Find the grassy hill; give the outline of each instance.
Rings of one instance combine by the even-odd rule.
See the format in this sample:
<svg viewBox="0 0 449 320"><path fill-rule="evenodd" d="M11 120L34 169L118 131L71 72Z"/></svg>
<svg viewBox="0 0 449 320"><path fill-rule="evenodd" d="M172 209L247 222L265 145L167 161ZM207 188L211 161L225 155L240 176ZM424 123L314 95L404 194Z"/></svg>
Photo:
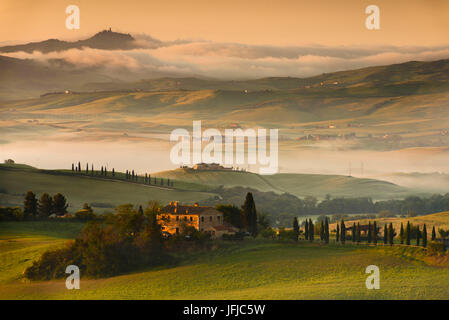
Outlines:
<svg viewBox="0 0 449 320"><path fill-rule="evenodd" d="M370 87L363 85L352 87L322 87L267 91L263 90L243 92L244 87L240 90L202 89L192 91L182 90L156 91L119 91L85 92L69 94L52 94L39 98L3 103L0 107L0 113L5 122L2 129L4 133L3 140L13 141L17 138L13 132L21 131L32 136L44 133L48 136L64 134L68 131L89 141L103 138L123 140L125 132L127 139L150 139L152 135L169 134L174 128L190 128L194 119L202 119L204 127L227 128L238 126L245 128L263 127L280 129L280 148L295 149L320 142L295 140L307 134L329 136L355 134L357 139L339 141L338 145L343 149L394 150L413 147L448 146L448 136L440 133L446 130L449 119L448 103L449 87L443 90L436 90L437 86L429 84L432 90L411 89L402 84ZM388 133L389 139L382 138ZM331 123L335 128L329 129Z"/></svg>
<svg viewBox="0 0 449 320"><path fill-rule="evenodd" d="M45 192L52 194L59 192L63 194L68 198L69 204L68 210L72 212L80 209L85 202L91 204L97 211L108 210L112 210L116 205L126 203L141 204L143 205L150 200L159 200L164 203L175 200L188 203L204 200L215 195L211 193L195 191L175 190L160 187L120 181L102 179L93 177L75 176L61 172L49 171L28 168L0 165L0 201L1 205L22 205L24 196L27 191L31 190L39 195Z"/></svg>
<svg viewBox="0 0 449 320"><path fill-rule="evenodd" d="M272 191L279 192L281 191L274 186L263 176L251 172L229 171L199 171L191 169L177 169L165 171L155 173L154 176L159 177L167 177L171 179L205 185L231 187L239 186L252 188L261 191Z"/></svg>
<svg viewBox="0 0 449 320"><path fill-rule="evenodd" d="M0 226L0 256L1 284L0 299L194 299L413 299L447 299L449 295L447 284L440 280L449 277L449 270L446 266L437 268L431 265L420 248L402 248L354 246L349 244L345 246L336 245L322 246L301 241L297 244L266 241L246 241L238 244L222 243L214 251L190 255L180 266L163 269L159 268L142 270L134 273L99 280L81 278L81 290L66 290L65 279L40 282L28 282L21 279L22 271L47 248L60 246L70 235L61 231L59 235L49 232L50 227L37 224L33 227L34 233L31 237L25 230L30 228L22 223L2 222ZM365 286L366 275L365 268L371 264L377 265L381 271L381 290L367 290ZM60 231L65 228L62 222L52 222Z"/></svg>
<svg viewBox="0 0 449 320"><path fill-rule="evenodd" d="M89 83L84 86L85 90L121 90L126 89L131 90L135 89L156 91L167 90L200 90L204 89L219 90L248 90L259 91L267 89L276 90L284 90L297 89L306 85L313 86L330 85L338 80L338 87L349 87L362 84L365 86L371 86L395 83L423 84L427 81L431 81L444 83L449 81L449 59L445 59L431 62L413 61L399 64L371 67L323 74L307 78L283 77L271 77L253 80L228 81L224 80L205 79L201 79L189 77L181 78L173 78L149 79L132 82L109 82Z"/></svg>
<svg viewBox="0 0 449 320"><path fill-rule="evenodd" d="M392 183L380 180L359 178L339 175L309 174L288 174L260 175L249 172L221 171L198 171L190 169L177 169L175 170L165 171L153 174L154 176L167 177L171 179L205 185L218 186L222 186L228 188L239 186L246 187L266 192L271 191L277 193L289 193L299 197L314 196L322 200L328 193L334 197L371 197L376 200L402 198L414 192L410 189L405 188Z"/></svg>
<svg viewBox="0 0 449 320"><path fill-rule="evenodd" d="M31 190L39 196L44 192L51 194L60 192L68 197L69 205L69 212L73 212L81 208L83 203L87 202L95 208L97 212L109 211L117 205L125 203L144 204L150 200L158 200L164 203L176 200L184 203L207 202L211 199L220 199L218 187L222 186L226 188L242 187L241 192L242 201L247 189L254 189L266 193L267 201L276 197L268 192L277 194L288 193L300 198L307 196L314 196L322 200L328 193L335 197L371 197L375 200L402 198L413 193L413 189L407 189L389 182L371 179L361 179L351 177L332 175L294 174L280 174L269 176L264 176L248 172L222 171L196 171L189 169L179 169L152 174L152 177L171 179L175 184L174 188L157 185L148 185L121 180L122 173L116 172L116 179L91 176L78 175L66 170L41 170L24 165L0 165L0 205L13 206L23 204L23 199L26 192ZM222 199L223 203L228 203L231 199ZM263 206L259 208L264 210Z"/></svg>

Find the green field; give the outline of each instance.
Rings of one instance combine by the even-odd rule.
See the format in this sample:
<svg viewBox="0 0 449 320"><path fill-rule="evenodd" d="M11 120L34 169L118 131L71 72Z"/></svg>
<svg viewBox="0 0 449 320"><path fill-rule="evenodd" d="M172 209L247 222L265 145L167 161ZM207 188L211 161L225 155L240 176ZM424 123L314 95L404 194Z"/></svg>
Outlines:
<svg viewBox="0 0 449 320"><path fill-rule="evenodd" d="M26 267L30 265L32 261L38 259L42 253L51 248L62 246L67 240L76 238L85 223L64 221L59 222L51 221L35 221L33 222L0 222L0 287L12 281L20 281L21 276Z"/></svg>
<svg viewBox="0 0 449 320"><path fill-rule="evenodd" d="M165 269L149 269L130 274L104 279L81 279L81 290L66 290L65 279L41 282L29 282L21 278L21 272L47 248L62 245L64 239L72 237L74 231L81 225L71 225L66 222L30 222L26 223L0 222L1 287L0 299L449 299L449 285L444 279L449 279L449 267L435 267L420 248L351 246L309 244L300 240L299 244L256 240L236 244L220 243L216 250L206 253L193 254L180 265ZM372 263L380 268L380 290L367 290L365 286L365 268Z"/></svg>

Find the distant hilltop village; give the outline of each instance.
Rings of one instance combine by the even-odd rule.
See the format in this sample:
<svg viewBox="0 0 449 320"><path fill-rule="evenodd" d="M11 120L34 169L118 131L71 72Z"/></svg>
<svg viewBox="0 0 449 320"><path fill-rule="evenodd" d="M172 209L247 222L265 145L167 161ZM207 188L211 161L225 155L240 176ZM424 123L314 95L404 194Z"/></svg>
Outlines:
<svg viewBox="0 0 449 320"><path fill-rule="evenodd" d="M199 171L245 171L247 170L243 168L225 167L217 163L200 163L196 164L192 167L191 168L187 166L181 166L182 169L189 169Z"/></svg>

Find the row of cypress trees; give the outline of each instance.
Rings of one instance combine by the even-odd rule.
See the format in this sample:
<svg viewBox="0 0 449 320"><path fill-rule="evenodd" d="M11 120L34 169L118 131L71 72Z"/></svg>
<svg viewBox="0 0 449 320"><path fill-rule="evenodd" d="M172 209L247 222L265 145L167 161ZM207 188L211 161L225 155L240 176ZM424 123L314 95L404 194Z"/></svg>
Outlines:
<svg viewBox="0 0 449 320"><path fill-rule="evenodd" d="M369 220L366 241L369 244L377 244L379 240L386 244L393 245L396 233L392 223L384 225L383 232L383 237L379 239L379 229L375 220L372 224ZM427 247L428 236L426 223L421 231L419 226L416 227L414 231L417 246ZM405 230L402 223L399 235L400 243L401 244L411 245L412 229L410 222L408 222ZM336 241L345 244L347 237L347 229L344 220L341 220L341 223L336 225ZM320 240L325 242L327 245L329 242L329 221L326 216L325 220L320 222ZM357 224L354 222L352 227L350 227L352 236L351 236L352 243L360 243L362 240L361 233L362 229L359 222ZM305 221L304 233L306 240L313 241L314 239L315 226L311 219ZM298 239L299 233L299 225L296 216L293 221L293 231L296 239ZM437 238L434 225L432 229L431 240L433 241Z"/></svg>
<svg viewBox="0 0 449 320"><path fill-rule="evenodd" d="M151 175L147 173L144 174L146 175L141 177L133 170L126 170L125 175L125 180L138 182L140 177L141 179L142 183L149 184L165 186L173 186L174 182L168 178L167 179L161 178L157 178L155 177L152 179ZM87 162L84 173L93 175L98 173L94 170L94 166L92 163L89 171L89 165ZM82 172L81 165L80 161L76 164L72 163L72 172ZM102 166L99 172L101 176L108 176L108 171L106 166ZM116 169L112 168L111 175L113 177L115 177L115 170Z"/></svg>
<svg viewBox="0 0 449 320"><path fill-rule="evenodd" d="M397 235L391 222L389 225L385 224L383 230L383 243L393 245L395 236ZM408 222L405 231L402 222L399 236L401 244L411 245L412 232L410 222ZM369 243L377 244L379 231L376 220L372 225L370 221L368 225L367 240L368 245ZM416 245L419 246L427 247L427 242L428 238L427 233L427 227L425 223L422 230L422 233L418 225L416 228ZM339 226L337 223L336 238L337 242L345 243L346 239L346 226L343 219ZM354 242L361 243L361 230L360 223L354 224L351 231L352 235L351 240ZM433 227L431 239L434 240L436 239L435 227ZM420 241L422 238L422 244Z"/></svg>
<svg viewBox="0 0 449 320"><path fill-rule="evenodd" d="M326 217L324 221L321 221L320 230L320 240L327 244L329 243L330 236L329 229L329 219ZM314 239L315 226L312 221L311 219L305 221L304 233L305 235L305 240L313 241Z"/></svg>
<svg viewBox="0 0 449 320"><path fill-rule="evenodd" d="M89 174L90 173L92 175L96 174L96 171L94 170L94 166L92 163L89 171L89 165L90 164L86 163L85 171L85 174ZM81 165L81 164L79 161L78 164L74 165L76 164L72 163L72 172L82 172ZM107 167L105 166L101 166L100 173L101 176L107 176L108 174ZM111 173L112 177L115 177L115 170L113 167Z"/></svg>

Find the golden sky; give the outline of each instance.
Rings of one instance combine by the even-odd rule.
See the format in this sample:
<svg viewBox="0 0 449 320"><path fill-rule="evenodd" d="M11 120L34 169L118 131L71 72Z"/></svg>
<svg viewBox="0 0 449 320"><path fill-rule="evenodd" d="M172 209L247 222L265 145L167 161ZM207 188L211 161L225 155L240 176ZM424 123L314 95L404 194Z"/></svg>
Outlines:
<svg viewBox="0 0 449 320"><path fill-rule="evenodd" d="M449 35L449 0L256 0L156 0L69 0L1 0L0 5L0 41L18 41L41 40L49 38L78 39L88 36L108 27L118 31L133 33L145 33L162 40L189 39L200 39L221 42L235 42L251 44L288 45L314 44L331 45L374 45L425 46L448 44ZM381 31L370 31L365 28L365 6L373 4L380 6ZM64 9L71 4L79 5L81 15L81 30L66 30L65 25L66 14Z"/></svg>

